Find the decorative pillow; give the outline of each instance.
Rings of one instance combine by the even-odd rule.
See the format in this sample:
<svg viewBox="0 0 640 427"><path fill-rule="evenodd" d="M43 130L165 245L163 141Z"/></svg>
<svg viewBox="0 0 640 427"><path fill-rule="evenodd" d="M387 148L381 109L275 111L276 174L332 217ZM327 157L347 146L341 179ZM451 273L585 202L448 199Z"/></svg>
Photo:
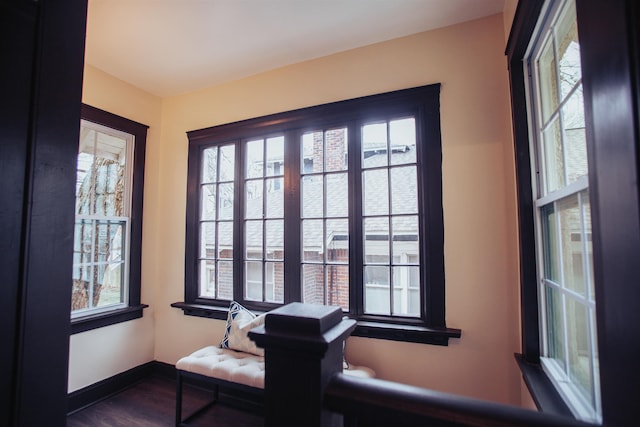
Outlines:
<svg viewBox="0 0 640 427"><path fill-rule="evenodd" d="M227 323L224 336L222 341L220 347L246 352L260 356L264 356L264 350L257 347L255 343L248 337L248 332L252 329L263 324L265 320L265 314L257 316L236 302L232 301L229 308Z"/></svg>

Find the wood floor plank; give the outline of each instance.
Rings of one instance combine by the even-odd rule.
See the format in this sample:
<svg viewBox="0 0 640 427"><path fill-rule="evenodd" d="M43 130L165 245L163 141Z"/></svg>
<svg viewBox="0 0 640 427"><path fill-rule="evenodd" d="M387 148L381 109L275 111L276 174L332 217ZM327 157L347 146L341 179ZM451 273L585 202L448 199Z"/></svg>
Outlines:
<svg viewBox="0 0 640 427"><path fill-rule="evenodd" d="M175 425L175 382L168 378L154 376L150 377L119 393L69 416L67 420L67 427L167 427ZM238 409L223 403L217 403L205 411L196 419L189 424L194 427L201 427L213 425L220 427L260 427L264 425L264 418L252 412ZM183 414L188 415L204 405L211 400L211 394L203 390L185 385L183 391Z"/></svg>

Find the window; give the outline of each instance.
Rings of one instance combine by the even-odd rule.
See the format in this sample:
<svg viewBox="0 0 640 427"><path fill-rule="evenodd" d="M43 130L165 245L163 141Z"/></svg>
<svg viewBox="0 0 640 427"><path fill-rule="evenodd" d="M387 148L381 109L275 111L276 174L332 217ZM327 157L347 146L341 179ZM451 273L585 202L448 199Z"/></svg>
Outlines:
<svg viewBox="0 0 640 427"><path fill-rule="evenodd" d="M534 192L541 328L542 334L541 362L547 374L576 415L587 420L597 420L599 416L599 380L595 310L595 300L587 157L581 65L575 6L574 1L559 1L551 4L538 38L533 43L527 64L531 84L529 94L533 150Z"/></svg>
<svg viewBox="0 0 640 427"><path fill-rule="evenodd" d="M73 333L142 316L142 307L140 303L140 257L141 235L142 183L144 168L144 153L147 127L83 104L77 164L75 218L73 254L71 319Z"/></svg>
<svg viewBox="0 0 640 427"><path fill-rule="evenodd" d="M637 421L638 384L640 379L634 348L640 329L638 307L640 268L637 255L640 251L640 192L638 184L638 56L636 48L640 39L637 26L640 10L633 0L575 1L576 16L572 18L574 5L566 1L519 1L507 47L511 89L518 195L520 258L522 353L516 357L531 395L539 409L546 412L601 421L603 425L634 425ZM530 107L527 99L537 94L534 79L542 79L535 69L535 60L544 58L544 46L553 30L553 60L561 67L568 65L562 53L571 47L573 19L577 21L581 71L577 74L562 77L556 68L556 86L559 95L543 108L560 117L560 140L565 153L576 153L571 141L576 115L570 114L568 133L563 110L569 110L572 96L567 90L584 98L584 131L586 135L587 181L571 174L573 159L551 155L550 164L558 168L563 160L567 173L537 180L535 165L545 161L544 150L533 150L531 145L545 146L539 132L554 118L542 119L543 110ZM552 199L557 178L565 181L559 190L567 195ZM548 310L543 290L552 288L552 310ZM549 337L547 325L555 325L558 334ZM559 373L548 368L559 363ZM594 292L596 302L594 315L592 304ZM574 394L573 403L567 394ZM564 376L568 382L559 382Z"/></svg>
<svg viewBox="0 0 640 427"><path fill-rule="evenodd" d="M257 311L296 301L340 306L346 314L361 321L355 334L446 345L449 336L459 336L461 331L445 328L444 314L443 231L441 185L441 155L439 125L439 84L309 108L191 132L189 154L185 302L174 304L191 314L223 318L231 299Z"/></svg>

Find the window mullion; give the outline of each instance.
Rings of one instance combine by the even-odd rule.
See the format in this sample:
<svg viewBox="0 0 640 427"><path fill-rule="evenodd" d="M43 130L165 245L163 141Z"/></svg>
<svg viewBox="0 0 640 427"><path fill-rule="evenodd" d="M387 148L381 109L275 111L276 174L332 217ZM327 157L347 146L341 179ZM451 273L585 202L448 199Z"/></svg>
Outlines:
<svg viewBox="0 0 640 427"><path fill-rule="evenodd" d="M361 131L363 122L352 122L347 125L348 131L348 155L349 227L349 257L350 261L349 272L350 281L353 285L349 291L349 312L358 317L364 313L364 280L363 276L364 250L362 195L362 170L361 166L362 156L362 138Z"/></svg>
<svg viewBox="0 0 640 427"><path fill-rule="evenodd" d="M301 175L300 166L302 159L300 147L302 135L300 130L284 132L284 225L284 271L284 304L302 300L301 285L302 281L301 268L301 242L302 238L301 231Z"/></svg>
<svg viewBox="0 0 640 427"><path fill-rule="evenodd" d="M244 272L245 242L244 224L245 220L244 216L245 206L244 194L245 188L244 176L246 167L244 157L245 150L243 141L241 139L235 143L235 153L234 188L233 229L233 300L245 302L244 289Z"/></svg>

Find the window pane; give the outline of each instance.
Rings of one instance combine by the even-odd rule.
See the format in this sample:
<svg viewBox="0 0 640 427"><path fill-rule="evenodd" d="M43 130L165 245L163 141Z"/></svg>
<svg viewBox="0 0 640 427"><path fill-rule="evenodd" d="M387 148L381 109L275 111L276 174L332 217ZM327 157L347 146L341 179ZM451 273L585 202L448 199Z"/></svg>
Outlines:
<svg viewBox="0 0 640 427"><path fill-rule="evenodd" d="M327 299L326 304L330 305L339 306L348 311L349 307L349 267L345 265L327 265L327 272L326 282L327 290Z"/></svg>
<svg viewBox="0 0 640 427"><path fill-rule="evenodd" d="M201 214L200 218L203 220L211 220L215 219L217 195L216 194L216 185L203 185L201 189Z"/></svg>
<svg viewBox="0 0 640 427"><path fill-rule="evenodd" d="M263 295L262 282L263 284L262 269L263 265L262 262L251 262L247 261L245 264L245 298L249 300L259 301L263 301Z"/></svg>
<svg viewBox="0 0 640 427"><path fill-rule="evenodd" d="M325 171L340 171L347 170L347 129L345 128L340 129L330 130L325 132L325 158L326 160Z"/></svg>
<svg viewBox="0 0 640 427"><path fill-rule="evenodd" d="M558 104L558 93L556 67L552 37L548 37L537 64L538 66L542 116L543 123L548 120L552 113L556 111Z"/></svg>
<svg viewBox="0 0 640 427"><path fill-rule="evenodd" d="M564 157L561 130L559 118L556 118L543 133L544 155L544 160L545 164L544 175L546 182L547 193L557 190L565 185L564 164Z"/></svg>
<svg viewBox="0 0 640 427"><path fill-rule="evenodd" d="M563 100L571 90L581 80L581 66L575 6L572 2L565 12L556 26L556 35L555 33L559 62L558 60L560 81L561 97Z"/></svg>
<svg viewBox="0 0 640 427"><path fill-rule="evenodd" d="M263 180L253 180L245 182L245 218L263 218L263 208L264 204L263 195Z"/></svg>
<svg viewBox="0 0 640 427"><path fill-rule="evenodd" d="M283 245L284 243L284 220L269 220L265 221L266 245L266 259L271 260L284 260L284 255Z"/></svg>
<svg viewBox="0 0 640 427"><path fill-rule="evenodd" d="M346 219L340 219L336 220L326 220L327 262L344 263L348 263L349 259L348 220Z"/></svg>
<svg viewBox="0 0 640 427"><path fill-rule="evenodd" d="M338 174L331 174L326 176L326 195L327 199L326 216L329 217L344 217L348 216L348 182L347 180L348 176L345 172Z"/></svg>
<svg viewBox="0 0 640 427"><path fill-rule="evenodd" d="M568 184L574 182L579 178L586 175L588 171L584 114L582 87L581 84L576 91L567 101L562 109L562 115L564 131L565 163L567 170Z"/></svg>
<svg viewBox="0 0 640 427"><path fill-rule="evenodd" d="M90 266L81 266L83 267L74 266L72 277L72 311L87 309L92 308L94 305L93 293L94 295L94 268Z"/></svg>
<svg viewBox="0 0 640 427"><path fill-rule="evenodd" d="M313 176L305 176L302 180L302 216L305 218L318 218L323 216L323 176L315 175Z"/></svg>
<svg viewBox="0 0 640 427"><path fill-rule="evenodd" d="M218 261L218 294L217 298L223 300L233 300L233 261Z"/></svg>
<svg viewBox="0 0 640 427"><path fill-rule="evenodd" d="M208 183L217 182L217 161L218 147L214 147L203 150L202 160L203 158L202 167L202 183Z"/></svg>
<svg viewBox="0 0 640 427"><path fill-rule="evenodd" d="M420 312L419 271L419 267L399 266L395 266L393 270L394 298L394 307L393 314L398 315L419 316Z"/></svg>
<svg viewBox="0 0 640 427"><path fill-rule="evenodd" d="M83 121L81 128L77 165L76 192L76 214L93 214L109 216L125 216L127 197L125 197L125 174L127 146L127 138L113 135L91 128L91 124ZM131 145L134 137L130 137Z"/></svg>
<svg viewBox="0 0 640 427"><path fill-rule="evenodd" d="M302 290L302 302L313 304L324 304L325 299L324 290L325 290L324 283L324 265L318 265L302 264L302 281L303 285Z"/></svg>
<svg viewBox="0 0 640 427"><path fill-rule="evenodd" d="M280 262L272 263L274 262L266 263L266 292L265 301L275 303L284 303L284 263Z"/></svg>
<svg viewBox="0 0 640 427"><path fill-rule="evenodd" d="M218 169L219 167L219 182L228 181L233 181L235 172L235 145L228 145L226 146L220 147Z"/></svg>
<svg viewBox="0 0 640 427"><path fill-rule="evenodd" d="M102 307L119 304L124 302L123 287L123 274L122 263L117 262L115 263L100 264L96 266L98 273L98 280L94 282L94 307Z"/></svg>
<svg viewBox="0 0 640 427"><path fill-rule="evenodd" d="M233 222L218 222L218 253L217 257L220 259L233 259Z"/></svg>
<svg viewBox="0 0 640 427"><path fill-rule="evenodd" d="M391 198L392 214L412 214L417 213L417 174L415 166L395 168L391 169Z"/></svg>
<svg viewBox="0 0 640 427"><path fill-rule="evenodd" d="M390 302L389 267L377 266L366 266L364 270L365 296L365 313L372 314L381 314L390 315Z"/></svg>
<svg viewBox="0 0 640 427"><path fill-rule="evenodd" d="M233 219L234 192L234 183L227 183L225 184L220 184L218 188L218 194L219 198L218 207L219 210L218 215L218 219L224 220Z"/></svg>
<svg viewBox="0 0 640 427"><path fill-rule="evenodd" d="M199 295L204 297L215 298L216 296L215 292L216 288L216 271L215 266L216 264L214 260L201 260L200 263Z"/></svg>
<svg viewBox="0 0 640 427"><path fill-rule="evenodd" d="M283 189L284 183L284 178L273 178L266 180L267 196L266 205L266 217L271 218L284 217L284 193Z"/></svg>
<svg viewBox="0 0 640 427"><path fill-rule="evenodd" d="M593 403L593 381L590 360L591 355L589 337L589 322L587 309L582 305L571 298L567 297L567 329L569 374L573 382L577 384L585 397Z"/></svg>
<svg viewBox="0 0 640 427"><path fill-rule="evenodd" d="M324 156L323 133L321 132L305 133L302 138L302 157L301 172L304 174L314 172L322 172L324 167Z"/></svg>
<svg viewBox="0 0 640 427"><path fill-rule="evenodd" d="M216 223L212 222L206 222L201 224L200 245L200 252L199 256L202 258L215 258L216 228Z"/></svg>
<svg viewBox="0 0 640 427"><path fill-rule="evenodd" d="M262 178L264 173L263 167L264 153L263 154L264 147L264 142L262 139L247 142L245 146L246 150L245 178Z"/></svg>
<svg viewBox="0 0 640 427"><path fill-rule="evenodd" d="M362 164L363 168L367 168L388 165L388 160L387 127L387 123L375 123L373 124L369 124L362 127Z"/></svg>
<svg viewBox="0 0 640 427"><path fill-rule="evenodd" d="M302 233L303 249L302 259L307 262L311 261L320 262L324 261L324 245L323 220L304 220L302 223Z"/></svg>
<svg viewBox="0 0 640 427"><path fill-rule="evenodd" d="M418 220L418 216L401 216L392 218L392 234L393 238L392 242L393 252L393 256L396 263L408 264L409 263L417 264L419 259L419 247Z"/></svg>
<svg viewBox="0 0 640 427"><path fill-rule="evenodd" d="M73 261L74 265L82 263L90 263L93 259L92 255L93 249L93 221L89 220L81 220L75 222L74 241L74 257Z"/></svg>
<svg viewBox="0 0 640 427"><path fill-rule="evenodd" d="M263 254L262 250L263 244L263 225L262 221L247 221L245 224L245 255L246 259L263 259Z"/></svg>
<svg viewBox="0 0 640 427"><path fill-rule="evenodd" d="M389 191L387 169L382 169L380 170L372 170L363 172L363 203L364 201L363 211L364 215L368 216L375 215L385 215L389 213Z"/></svg>
<svg viewBox="0 0 640 427"><path fill-rule="evenodd" d="M201 206L200 219L206 220L209 219L216 219L216 185L203 185L201 189L200 188L202 198L200 204Z"/></svg>
<svg viewBox="0 0 640 427"><path fill-rule="evenodd" d="M563 286L581 294L586 296L586 284L584 274L584 267L583 263L584 255L582 240L582 224L581 211L579 207L577 194L557 202L562 248L562 265L564 281Z"/></svg>
<svg viewBox="0 0 640 427"><path fill-rule="evenodd" d="M365 237L364 246L364 251L365 263L380 263L387 264L390 262L389 253L389 243L388 239L389 233L389 222L388 217L384 217L380 218L366 218L363 223Z"/></svg>
<svg viewBox="0 0 640 427"><path fill-rule="evenodd" d="M267 139L267 165L266 176L282 176L284 173L284 137L282 136Z"/></svg>
<svg viewBox="0 0 640 427"><path fill-rule="evenodd" d="M415 121L414 117L405 119L390 121L389 125L390 129L391 157L391 164L393 165L411 163L416 163L416 142Z"/></svg>
<svg viewBox="0 0 640 427"><path fill-rule="evenodd" d="M565 367L564 337L563 316L563 312L562 297L557 289L550 286L546 286L546 311L547 331L548 357L556 359L561 367Z"/></svg>

